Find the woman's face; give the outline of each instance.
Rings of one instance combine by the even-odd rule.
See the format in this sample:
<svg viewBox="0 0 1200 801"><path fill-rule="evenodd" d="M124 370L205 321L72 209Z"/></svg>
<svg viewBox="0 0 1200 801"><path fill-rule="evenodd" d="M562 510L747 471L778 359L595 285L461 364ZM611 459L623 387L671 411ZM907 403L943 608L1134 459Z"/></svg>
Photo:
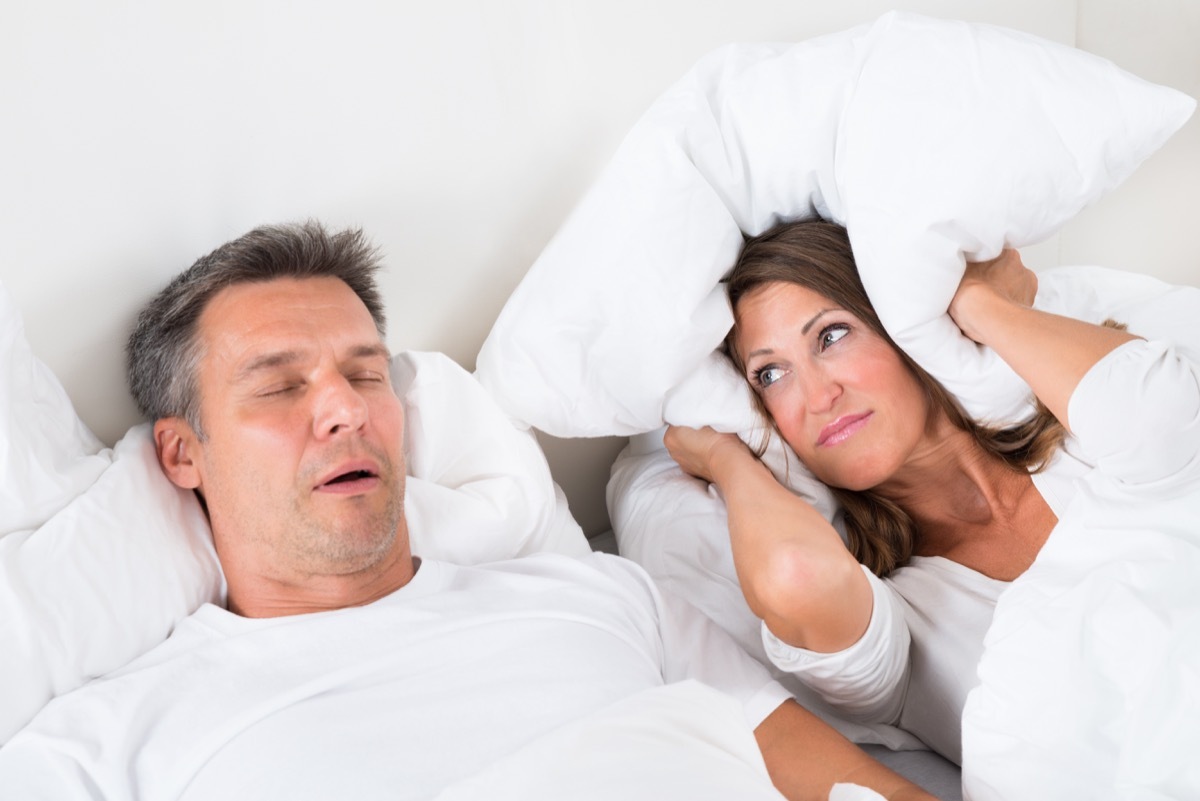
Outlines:
<svg viewBox="0 0 1200 801"><path fill-rule="evenodd" d="M784 282L773 282L749 291L736 306L736 346L744 358L747 380L759 395L783 437L809 469L826 484L852 490L870 489L893 477L923 442L931 406L918 380L904 364L895 349L857 317L811 289Z"/></svg>

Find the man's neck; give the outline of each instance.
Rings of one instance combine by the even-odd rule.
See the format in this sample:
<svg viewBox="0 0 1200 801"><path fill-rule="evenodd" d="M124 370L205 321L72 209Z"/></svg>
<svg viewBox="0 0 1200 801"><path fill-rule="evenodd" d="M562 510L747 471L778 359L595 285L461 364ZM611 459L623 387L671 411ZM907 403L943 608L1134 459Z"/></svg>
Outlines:
<svg viewBox="0 0 1200 801"><path fill-rule="evenodd" d="M366 605L387 596L409 583L416 574L420 560L412 557L410 550L406 547L366 570L345 574L309 574L292 577L260 576L231 577L227 571L228 596L227 605L229 611L244 617L257 618L278 617L313 613Z"/></svg>

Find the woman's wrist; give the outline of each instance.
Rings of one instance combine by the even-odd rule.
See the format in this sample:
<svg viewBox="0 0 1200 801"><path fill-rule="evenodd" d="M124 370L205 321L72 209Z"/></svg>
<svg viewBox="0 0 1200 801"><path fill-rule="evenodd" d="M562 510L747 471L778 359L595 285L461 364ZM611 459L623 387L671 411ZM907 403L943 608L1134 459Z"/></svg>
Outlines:
<svg viewBox="0 0 1200 801"><path fill-rule="evenodd" d="M724 478L731 475L736 475L738 471L746 469L748 463L758 461L746 445L737 435L729 434L715 440L709 450L707 461L709 473L713 478L713 483L722 484Z"/></svg>
<svg viewBox="0 0 1200 801"><path fill-rule="evenodd" d="M993 345L991 341L998 323L1002 322L1007 316L1026 308L996 291L990 286L981 282L974 282L961 288L952 302L949 312L952 319L965 336L982 345Z"/></svg>

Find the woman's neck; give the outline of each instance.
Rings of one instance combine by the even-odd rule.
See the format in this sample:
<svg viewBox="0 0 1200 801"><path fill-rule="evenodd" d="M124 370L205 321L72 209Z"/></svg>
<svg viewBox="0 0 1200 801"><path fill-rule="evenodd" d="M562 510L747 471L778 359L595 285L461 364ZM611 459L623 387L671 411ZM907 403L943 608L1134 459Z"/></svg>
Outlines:
<svg viewBox="0 0 1200 801"><path fill-rule="evenodd" d="M915 550L918 555L942 555L997 578L1012 579L1029 566L1056 521L1027 474L985 450L972 435L943 420L935 425L924 443L894 476L874 490L900 507L915 523L919 534Z"/></svg>

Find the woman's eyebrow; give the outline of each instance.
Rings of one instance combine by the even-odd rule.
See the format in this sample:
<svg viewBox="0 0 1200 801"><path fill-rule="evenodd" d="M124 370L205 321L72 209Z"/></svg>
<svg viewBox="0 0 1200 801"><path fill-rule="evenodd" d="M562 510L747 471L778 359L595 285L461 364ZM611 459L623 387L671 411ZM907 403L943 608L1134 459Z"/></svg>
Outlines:
<svg viewBox="0 0 1200 801"><path fill-rule="evenodd" d="M801 334L806 335L823 316L830 312L835 311L834 307L821 310L801 328ZM762 348L751 351L744 357L748 360L757 356L774 354L774 348Z"/></svg>
<svg viewBox="0 0 1200 801"><path fill-rule="evenodd" d="M827 308L821 310L801 328L801 334L807 334L819 319L826 314L834 310L831 308Z"/></svg>

